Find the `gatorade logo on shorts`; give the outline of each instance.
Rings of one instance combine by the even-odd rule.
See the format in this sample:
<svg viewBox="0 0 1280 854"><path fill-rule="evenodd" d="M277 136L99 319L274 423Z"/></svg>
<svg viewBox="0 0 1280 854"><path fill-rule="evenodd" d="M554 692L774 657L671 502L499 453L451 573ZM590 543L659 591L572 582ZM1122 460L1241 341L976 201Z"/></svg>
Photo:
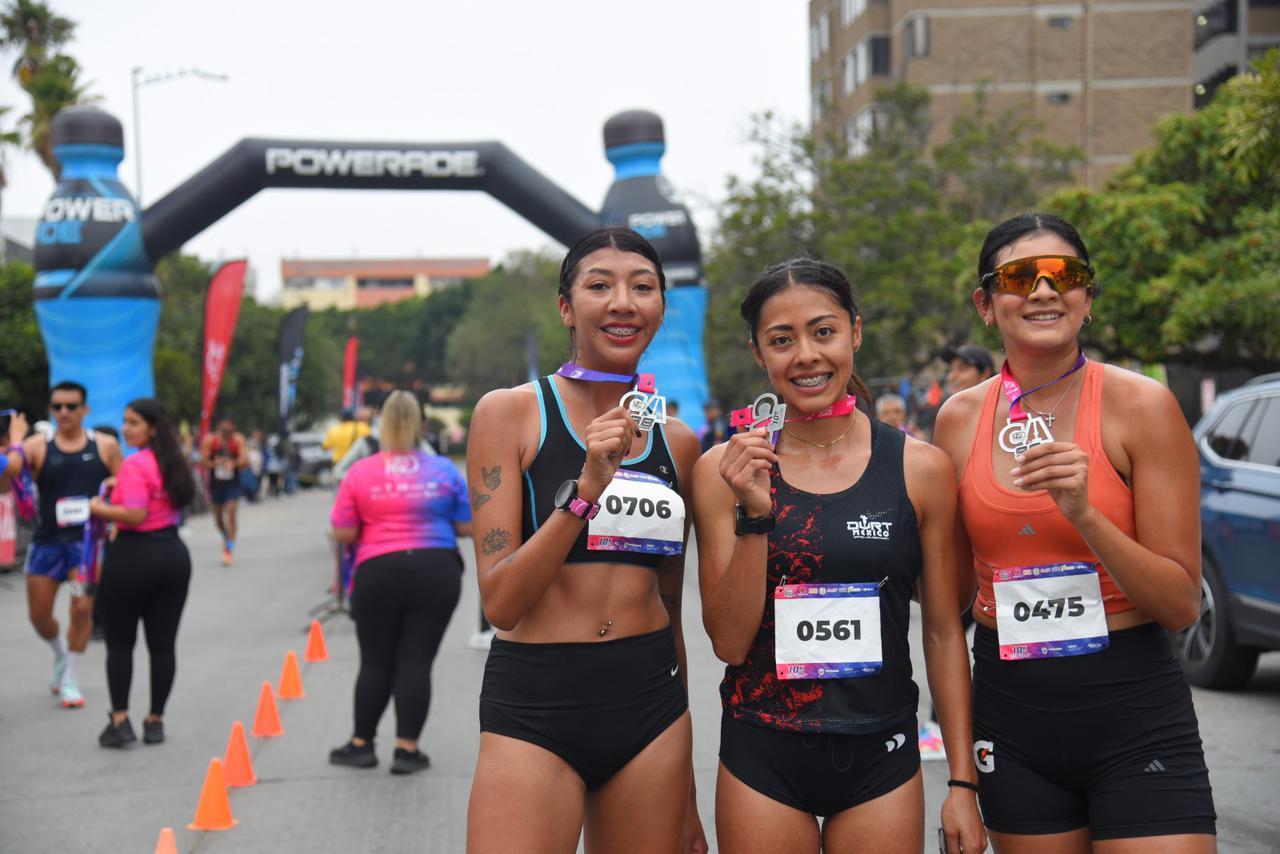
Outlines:
<svg viewBox="0 0 1280 854"><path fill-rule="evenodd" d="M978 770L983 773L991 773L994 769L994 743L988 740L979 740L974 742L973 747L975 763Z"/></svg>

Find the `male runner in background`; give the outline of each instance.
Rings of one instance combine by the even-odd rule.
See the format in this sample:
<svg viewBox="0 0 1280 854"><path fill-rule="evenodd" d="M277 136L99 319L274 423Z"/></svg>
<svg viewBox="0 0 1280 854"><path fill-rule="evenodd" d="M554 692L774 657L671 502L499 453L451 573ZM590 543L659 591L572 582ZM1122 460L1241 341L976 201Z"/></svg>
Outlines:
<svg viewBox="0 0 1280 854"><path fill-rule="evenodd" d="M118 441L106 435L82 428L87 409L87 390L76 382L64 381L53 386L50 393L50 416L57 426L50 440L40 432L26 439L26 417L17 414L10 422L10 448L3 473L7 478L20 474L24 456L39 495L39 518L26 559L27 589L29 616L34 629L52 648L56 659L48 686L66 708L78 708L84 703L77 681L78 664L90 638L93 590L82 588L76 575L82 562L84 524L89 520L88 505L106 478L116 473L123 459ZM60 583L72 581L69 624L65 643L52 611Z"/></svg>
<svg viewBox="0 0 1280 854"><path fill-rule="evenodd" d="M333 465L337 465L356 441L370 433L369 410L365 409L361 410L362 419L357 420L353 411L348 409L342 412L340 422L329 428L322 443L322 448L330 452Z"/></svg>
<svg viewBox="0 0 1280 854"><path fill-rule="evenodd" d="M977 385L995 373L994 363L989 352L983 348L975 345L967 344L945 348L940 355L941 359L949 365L946 377L946 390L948 394L954 394Z"/></svg>
<svg viewBox="0 0 1280 854"><path fill-rule="evenodd" d="M221 561L223 566L232 566L237 528L237 505L242 493L240 471L248 465L247 444L244 436L236 431L234 423L230 418L222 417L215 432L205 436L201 443L201 462L208 480L210 500L216 525L223 538Z"/></svg>

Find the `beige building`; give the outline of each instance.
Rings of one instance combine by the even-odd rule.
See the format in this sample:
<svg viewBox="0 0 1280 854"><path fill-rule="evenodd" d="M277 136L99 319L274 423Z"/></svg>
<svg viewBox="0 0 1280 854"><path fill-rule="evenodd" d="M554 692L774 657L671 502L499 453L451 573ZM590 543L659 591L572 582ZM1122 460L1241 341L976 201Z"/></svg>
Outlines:
<svg viewBox="0 0 1280 854"><path fill-rule="evenodd" d="M817 131L842 134L856 153L877 119L871 108L875 84L902 80L928 88L932 98L932 142L944 138L953 119L964 110L979 86L985 83L993 109L1017 105L1043 124L1043 133L1057 142L1077 145L1087 157L1080 178L1094 187L1152 141L1151 129L1161 116L1193 107L1193 0L1121 0L1045 3L1022 0L986 0L980 4L946 0L809 0L813 126Z"/></svg>
<svg viewBox="0 0 1280 854"><path fill-rule="evenodd" d="M1201 106L1209 101L1217 87L1231 77L1248 69L1251 62L1271 48L1280 47L1280 0L1195 0L1195 53L1194 66L1196 107Z"/></svg>
<svg viewBox="0 0 1280 854"><path fill-rule="evenodd" d="M305 304L314 312L334 308L345 310L370 308L386 303L427 296L436 290L457 284L463 280L487 275L490 268L486 258L458 258L454 259L363 259L341 260L281 260L281 305L287 310Z"/></svg>

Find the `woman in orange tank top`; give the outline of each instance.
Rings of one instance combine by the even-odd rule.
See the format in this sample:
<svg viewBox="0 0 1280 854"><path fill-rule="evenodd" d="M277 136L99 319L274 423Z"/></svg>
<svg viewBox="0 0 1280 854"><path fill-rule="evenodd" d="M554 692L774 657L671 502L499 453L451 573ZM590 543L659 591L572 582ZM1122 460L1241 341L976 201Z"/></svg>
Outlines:
<svg viewBox="0 0 1280 854"><path fill-rule="evenodd" d="M1147 851L1206 852L1216 849L1214 806L1189 687L1170 650L1165 629L1179 630L1195 620L1200 604L1199 464L1188 425L1167 388L1138 374L1085 359L1080 343L1081 329L1091 325L1097 288L1084 241L1070 224L1053 215L1023 214L992 229L982 249L973 301L986 326L998 329L1006 359L1001 374L948 399L937 419L935 438L960 471L961 555L971 551L977 581L973 729L982 811L998 853Z"/></svg>

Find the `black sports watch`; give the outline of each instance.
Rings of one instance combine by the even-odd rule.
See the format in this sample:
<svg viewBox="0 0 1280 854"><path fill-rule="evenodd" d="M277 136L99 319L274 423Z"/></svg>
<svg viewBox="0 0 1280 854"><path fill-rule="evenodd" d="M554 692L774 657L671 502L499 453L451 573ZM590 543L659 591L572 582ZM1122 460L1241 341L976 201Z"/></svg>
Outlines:
<svg viewBox="0 0 1280 854"><path fill-rule="evenodd" d="M578 496L578 484L576 479L570 479L563 482L557 490L554 497L554 506L558 509L572 514L584 520L592 520L599 512L602 506L597 502L589 502Z"/></svg>
<svg viewBox="0 0 1280 854"><path fill-rule="evenodd" d="M775 515L771 512L767 516L755 518L748 517L743 507L739 504L736 508L735 535L740 536L751 534L768 534L774 530L776 523Z"/></svg>

